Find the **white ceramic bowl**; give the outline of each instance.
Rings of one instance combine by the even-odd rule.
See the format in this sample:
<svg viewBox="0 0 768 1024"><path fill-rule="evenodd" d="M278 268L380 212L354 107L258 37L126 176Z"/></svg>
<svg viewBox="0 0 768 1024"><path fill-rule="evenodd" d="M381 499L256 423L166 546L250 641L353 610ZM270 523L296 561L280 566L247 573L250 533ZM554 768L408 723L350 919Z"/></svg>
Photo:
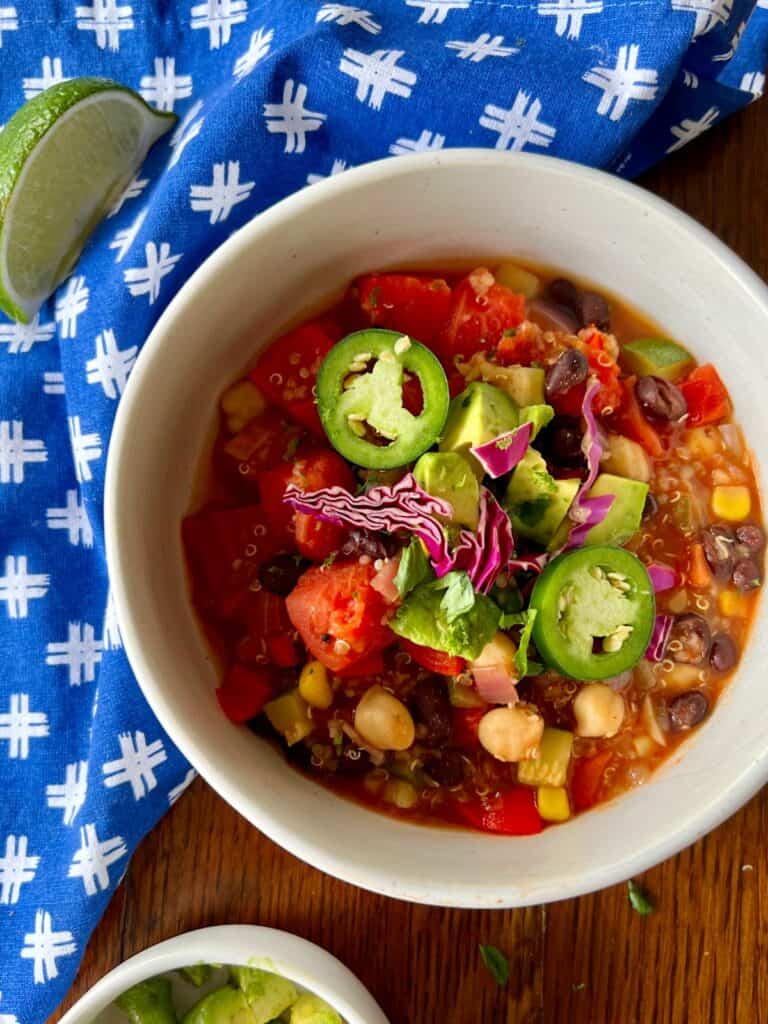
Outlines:
<svg viewBox="0 0 768 1024"><path fill-rule="evenodd" d="M141 354L120 407L113 433L107 474L106 525L111 580L128 656L146 696L171 737L213 787L255 825L295 855L329 873L371 890L418 902L473 907L528 905L577 895L627 879L693 842L740 807L768 779L768 691L763 677L768 648L768 623L761 613L737 676L708 722L648 784L597 810L535 837L509 838L416 826L364 810L296 774L270 745L224 719L215 702L216 671L189 606L178 530L221 392L253 356L255 347L360 272L375 268L516 256L578 274L628 300L721 371L757 456L758 475L765 477L768 450L766 337L768 333L768 292L759 279L710 233L664 202L611 176L549 158L467 150L425 154L373 163L305 189L260 215L226 242L190 279L165 311Z"/></svg>
<svg viewBox="0 0 768 1024"><path fill-rule="evenodd" d="M110 1006L120 994L139 982L169 971L203 962L257 967L280 974L321 997L339 1012L347 1024L388 1024L387 1019L361 982L337 959L321 948L293 934L269 928L246 925L233 925L206 928L180 935L152 947L124 962L106 975L64 1015L60 1024L125 1024L125 1016ZM187 1009L197 998L192 985L175 985L182 1009Z"/></svg>

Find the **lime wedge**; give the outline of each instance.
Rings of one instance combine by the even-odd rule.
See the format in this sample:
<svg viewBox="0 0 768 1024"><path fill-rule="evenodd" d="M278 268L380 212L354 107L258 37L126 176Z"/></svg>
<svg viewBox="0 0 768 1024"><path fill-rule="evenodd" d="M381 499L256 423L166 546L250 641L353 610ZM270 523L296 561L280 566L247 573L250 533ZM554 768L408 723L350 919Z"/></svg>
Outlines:
<svg viewBox="0 0 768 1024"><path fill-rule="evenodd" d="M107 79L78 78L55 85L25 104L0 131L0 310L27 324L59 283L71 272L89 235L116 201L142 163L151 145L174 125L176 115L157 113L133 92Z"/></svg>

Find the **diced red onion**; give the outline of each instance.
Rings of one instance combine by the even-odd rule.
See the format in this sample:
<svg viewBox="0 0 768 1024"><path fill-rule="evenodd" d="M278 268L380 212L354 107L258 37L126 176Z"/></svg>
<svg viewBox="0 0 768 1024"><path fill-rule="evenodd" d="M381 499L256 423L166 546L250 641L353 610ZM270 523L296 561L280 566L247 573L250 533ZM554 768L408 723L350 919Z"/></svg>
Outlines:
<svg viewBox="0 0 768 1024"><path fill-rule="evenodd" d="M738 456L743 455L743 440L738 427L732 423L726 423L720 425L718 429L726 445L732 452Z"/></svg>
<svg viewBox="0 0 768 1024"><path fill-rule="evenodd" d="M529 313L544 330L551 330L573 334L578 332L580 325L575 315L567 308L544 300L534 299L528 304Z"/></svg>
<svg viewBox="0 0 768 1024"><path fill-rule="evenodd" d="M658 662L663 660L666 647L669 640L673 622L673 617L665 614L657 614L651 639L645 654L645 658L650 661Z"/></svg>
<svg viewBox="0 0 768 1024"><path fill-rule="evenodd" d="M513 704L517 702L518 698L514 677L509 674L502 665L477 666L471 669L478 694L487 702L493 704Z"/></svg>
<svg viewBox="0 0 768 1024"><path fill-rule="evenodd" d="M386 559L382 567L371 580L371 584L372 588L381 594L387 604L394 604L400 602L400 593L394 581L396 575L399 568L400 558L399 554L394 557Z"/></svg>
<svg viewBox="0 0 768 1024"><path fill-rule="evenodd" d="M470 448L471 453L478 459L486 473L495 479L511 471L520 461L524 456L530 442L533 426L532 422L527 422L514 430L504 433L481 445Z"/></svg>
<svg viewBox="0 0 768 1024"><path fill-rule="evenodd" d="M508 562L506 567L507 571L512 573L523 572L541 573L552 556L546 552L536 556L520 557L514 557Z"/></svg>
<svg viewBox="0 0 768 1024"><path fill-rule="evenodd" d="M656 563L652 563L646 567L655 592L658 593L670 589L676 585L678 581L678 575L674 570L666 566Z"/></svg>

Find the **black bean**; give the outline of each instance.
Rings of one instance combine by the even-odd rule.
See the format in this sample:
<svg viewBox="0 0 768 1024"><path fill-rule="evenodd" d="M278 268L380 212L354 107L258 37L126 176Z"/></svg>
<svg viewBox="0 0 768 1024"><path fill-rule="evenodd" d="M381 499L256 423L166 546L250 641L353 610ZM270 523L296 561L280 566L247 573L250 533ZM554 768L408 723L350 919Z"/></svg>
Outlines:
<svg viewBox="0 0 768 1024"><path fill-rule="evenodd" d="M687 413L687 403L681 391L673 383L654 376L641 376L637 381L635 387L635 394L643 412L647 418L669 422L678 421Z"/></svg>
<svg viewBox="0 0 768 1024"><path fill-rule="evenodd" d="M706 716L709 710L709 703L705 695L700 690L693 690L679 695L669 702L668 708L670 721L673 730L678 732L688 730L699 724Z"/></svg>
<svg viewBox="0 0 768 1024"><path fill-rule="evenodd" d="M425 772L436 782L447 787L453 787L459 785L464 779L464 758L459 750L448 748L431 755L425 759L424 768Z"/></svg>
<svg viewBox="0 0 768 1024"><path fill-rule="evenodd" d="M545 430L540 435L541 448L547 459L554 465L571 468L583 466L585 461L581 446L583 432L580 421L575 418L564 416L556 416Z"/></svg>
<svg viewBox="0 0 768 1024"><path fill-rule="evenodd" d="M367 773L372 768L372 763L368 752L353 746L345 747L338 759L336 774L345 777L358 777Z"/></svg>
<svg viewBox="0 0 768 1024"><path fill-rule="evenodd" d="M648 519L655 515L659 508L659 503L653 494L649 492L646 497L643 510L642 517L644 519Z"/></svg>
<svg viewBox="0 0 768 1024"><path fill-rule="evenodd" d="M667 651L674 661L687 664L696 665L701 664L709 654L711 642L711 632L706 620L695 612L675 616L671 630ZM677 641L683 646L677 651L677 644L672 645L672 641Z"/></svg>
<svg viewBox="0 0 768 1024"><path fill-rule="evenodd" d="M452 726L451 710L446 688L443 682L435 676L429 676L417 682L410 694L410 704L415 720L425 726L430 743L438 743L446 740L451 736Z"/></svg>
<svg viewBox="0 0 768 1024"><path fill-rule="evenodd" d="M715 524L701 531L700 537L708 564L715 578L721 581L730 580L734 564L734 548L735 540L733 530L725 525Z"/></svg>
<svg viewBox="0 0 768 1024"><path fill-rule="evenodd" d="M341 555L347 557L366 555L373 559L380 558L386 558L391 552L382 535L362 528L352 528L340 550Z"/></svg>
<svg viewBox="0 0 768 1024"><path fill-rule="evenodd" d="M587 291L582 294L580 310L583 326L593 325L599 329L605 331L610 329L610 312L608 304L604 297L595 292Z"/></svg>
<svg viewBox="0 0 768 1024"><path fill-rule="evenodd" d="M758 552L762 550L765 545L765 534L761 527L754 524L744 524L736 528L736 537L739 543L744 545L748 549L753 552Z"/></svg>
<svg viewBox="0 0 768 1024"><path fill-rule="evenodd" d="M556 362L548 368L545 380L545 392L548 398L563 394L586 380L588 373L589 367L586 357L577 349L568 349L561 353Z"/></svg>
<svg viewBox="0 0 768 1024"><path fill-rule="evenodd" d="M734 567L732 575L732 579L735 586L741 591L748 591L759 587L761 582L761 574L760 569L756 561L751 558L746 558L737 562Z"/></svg>
<svg viewBox="0 0 768 1024"><path fill-rule="evenodd" d="M738 660L738 650L736 645L732 638L726 633L718 633L713 637L710 654L710 663L716 670L724 672L729 670L735 666Z"/></svg>
<svg viewBox="0 0 768 1024"><path fill-rule="evenodd" d="M290 554L285 553L277 555L263 563L258 570L258 579L264 589L280 596L287 596L293 589L309 563Z"/></svg>
<svg viewBox="0 0 768 1024"><path fill-rule="evenodd" d="M571 311L580 319L582 297L581 292L574 283L567 279L559 278L551 282L546 289L546 298L555 303Z"/></svg>

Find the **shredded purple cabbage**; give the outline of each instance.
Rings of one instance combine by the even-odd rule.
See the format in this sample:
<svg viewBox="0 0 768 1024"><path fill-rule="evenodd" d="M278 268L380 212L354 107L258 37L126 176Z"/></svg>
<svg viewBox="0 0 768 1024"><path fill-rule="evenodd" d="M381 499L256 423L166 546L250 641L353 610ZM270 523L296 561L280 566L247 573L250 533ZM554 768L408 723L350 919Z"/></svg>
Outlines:
<svg viewBox="0 0 768 1024"><path fill-rule="evenodd" d="M658 614L656 617L652 636L645 654L645 658L650 661L659 662L663 660L666 647L669 640L673 622L673 617L665 614Z"/></svg>
<svg viewBox="0 0 768 1024"><path fill-rule="evenodd" d="M591 528L603 522L614 500L614 496L610 495L588 498L587 494L596 480L603 451L601 440L601 431L592 408L593 401L600 389L600 383L596 378L592 378L586 389L582 405L582 414L586 427L582 442L582 450L587 462L588 471L587 476L580 486L568 512L568 517L576 524L571 530L563 551L582 545Z"/></svg>
<svg viewBox="0 0 768 1024"><path fill-rule="evenodd" d="M656 563L652 563L646 567L655 592L658 593L671 588L676 585L678 578L677 573L672 569L666 566Z"/></svg>
<svg viewBox="0 0 768 1024"><path fill-rule="evenodd" d="M514 554L514 541L511 524L508 516L487 488L481 488L480 499L480 515L477 530L473 532L467 529L462 529L453 551L442 561L432 560L438 578L455 569L466 571L475 589L483 593L488 593L500 572L508 568Z"/></svg>
<svg viewBox="0 0 768 1024"><path fill-rule="evenodd" d="M495 479L513 470L523 457L529 445L534 425L528 421L512 431L506 432L481 445L470 448L471 453L481 464L486 473Z"/></svg>

